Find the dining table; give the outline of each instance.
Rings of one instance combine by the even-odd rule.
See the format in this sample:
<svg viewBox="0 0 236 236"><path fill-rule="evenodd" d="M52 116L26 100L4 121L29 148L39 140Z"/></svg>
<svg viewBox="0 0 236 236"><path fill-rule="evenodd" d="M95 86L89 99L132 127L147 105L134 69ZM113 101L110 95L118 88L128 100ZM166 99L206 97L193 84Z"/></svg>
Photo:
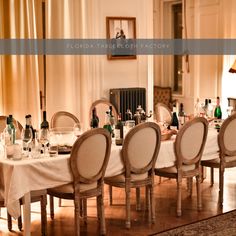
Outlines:
<svg viewBox="0 0 236 236"><path fill-rule="evenodd" d="M10 215L17 219L20 216L21 212L19 199L23 199L23 209L24 235L30 235L31 231L30 226L31 222L30 215L30 192L36 190L42 190L55 187L69 183L73 181L73 178L70 169L70 154L59 155L52 157L24 158L20 160L13 160L5 158L1 152L0 163L0 187L1 185L0 194L5 200L5 204ZM175 162L174 144L175 134L168 140L161 142L160 149L156 163L156 168L160 168L173 166ZM105 173L105 177L115 176L120 174L124 171L124 167L121 155L122 146L117 146L113 143L111 148L111 152L108 164ZM217 133L216 129L209 129L205 147L202 159L211 159L216 158L218 154Z"/></svg>

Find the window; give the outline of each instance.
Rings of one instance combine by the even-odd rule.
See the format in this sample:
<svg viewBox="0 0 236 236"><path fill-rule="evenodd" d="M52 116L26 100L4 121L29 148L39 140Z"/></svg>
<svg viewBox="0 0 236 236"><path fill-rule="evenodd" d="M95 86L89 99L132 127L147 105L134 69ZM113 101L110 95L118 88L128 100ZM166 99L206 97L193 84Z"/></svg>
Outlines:
<svg viewBox="0 0 236 236"><path fill-rule="evenodd" d="M182 94L183 90L182 86L183 82L183 78L182 61L182 55L174 55L173 68L174 73L173 74L173 92L176 94ZM172 9L173 29L173 38L178 39L182 39L182 32L183 28L182 19L182 3L178 3L180 4L176 4L172 5Z"/></svg>

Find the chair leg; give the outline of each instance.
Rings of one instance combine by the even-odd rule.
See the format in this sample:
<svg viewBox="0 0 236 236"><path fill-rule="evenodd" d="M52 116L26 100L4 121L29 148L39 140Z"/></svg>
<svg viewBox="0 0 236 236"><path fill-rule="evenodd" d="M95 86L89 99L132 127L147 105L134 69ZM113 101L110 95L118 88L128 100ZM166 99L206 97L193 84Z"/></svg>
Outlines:
<svg viewBox="0 0 236 236"><path fill-rule="evenodd" d="M85 199L82 199L82 207L83 215L82 213L83 217L84 223L87 224L87 199L83 198Z"/></svg>
<svg viewBox="0 0 236 236"><path fill-rule="evenodd" d="M46 236L47 234L47 214L46 210L47 200L47 195L43 195L42 197L41 195L41 201L40 199L41 207L41 232L42 236Z"/></svg>
<svg viewBox="0 0 236 236"><path fill-rule="evenodd" d="M53 196L50 196L50 216L53 221L54 218L54 201Z"/></svg>
<svg viewBox="0 0 236 236"><path fill-rule="evenodd" d="M146 202L146 206L145 206L147 211L149 211L150 203L149 205L150 201L149 194L148 186L146 186L145 189L145 196L146 200L145 198Z"/></svg>
<svg viewBox="0 0 236 236"><path fill-rule="evenodd" d="M113 203L112 196L112 187L113 186L109 185L109 197L110 205L114 204Z"/></svg>
<svg viewBox="0 0 236 236"><path fill-rule="evenodd" d="M155 214L155 206L154 193L154 189L152 184L150 187L150 204L151 210L150 208L151 214L151 221L153 225L155 222L155 217L156 219Z"/></svg>
<svg viewBox="0 0 236 236"><path fill-rule="evenodd" d="M18 221L18 227L19 231L22 231L22 218L23 217L19 216Z"/></svg>
<svg viewBox="0 0 236 236"><path fill-rule="evenodd" d="M136 188L136 210L139 211L141 210L140 193L140 188Z"/></svg>
<svg viewBox="0 0 236 236"><path fill-rule="evenodd" d="M126 183L125 192L126 190L126 228L129 229L130 229L131 225L130 214L130 187L129 183Z"/></svg>
<svg viewBox="0 0 236 236"><path fill-rule="evenodd" d="M12 231L12 219L10 214L8 212L7 214L8 228L9 231Z"/></svg>
<svg viewBox="0 0 236 236"><path fill-rule="evenodd" d="M60 208L62 205L62 200L63 199L59 198L58 205Z"/></svg>
<svg viewBox="0 0 236 236"><path fill-rule="evenodd" d="M81 203L79 194L77 194L75 195L74 204L74 215L75 215L74 220L75 222L74 221L75 227L75 234L76 236L80 236L80 203Z"/></svg>
<svg viewBox="0 0 236 236"><path fill-rule="evenodd" d="M224 180L224 167L220 167L219 172L219 203L222 208L223 205L223 196Z"/></svg>
<svg viewBox="0 0 236 236"><path fill-rule="evenodd" d="M151 213L152 209L150 207L151 203L149 202L151 201L150 198L151 194L150 187L148 186L146 186L146 201L148 213L148 222L151 223L152 219L152 214Z"/></svg>
<svg viewBox="0 0 236 236"><path fill-rule="evenodd" d="M206 167L202 166L201 167L201 174L202 172L201 182L203 182L206 178Z"/></svg>
<svg viewBox="0 0 236 236"><path fill-rule="evenodd" d="M197 206L199 211L202 210L202 205L201 190L201 183L200 185L201 181L201 177L200 176L196 176L196 182L197 196Z"/></svg>
<svg viewBox="0 0 236 236"><path fill-rule="evenodd" d="M97 206L99 214L100 222L100 233L101 235L105 235L106 233L105 219L104 208L103 196L103 192L102 190L102 194L97 197L97 201L98 205Z"/></svg>
<svg viewBox="0 0 236 236"><path fill-rule="evenodd" d="M182 184L182 179L177 179L177 216L181 216L182 215L181 204L181 198Z"/></svg>
<svg viewBox="0 0 236 236"><path fill-rule="evenodd" d="M214 184L214 169L215 168L211 167L211 186L215 185Z"/></svg>
<svg viewBox="0 0 236 236"><path fill-rule="evenodd" d="M9 231L12 231L12 219L10 214L8 212L7 214L8 228ZM21 232L22 228L22 218L20 215L17 220L18 226L18 228Z"/></svg>
<svg viewBox="0 0 236 236"><path fill-rule="evenodd" d="M187 190L191 198L192 194L192 188L193 178L187 178Z"/></svg>

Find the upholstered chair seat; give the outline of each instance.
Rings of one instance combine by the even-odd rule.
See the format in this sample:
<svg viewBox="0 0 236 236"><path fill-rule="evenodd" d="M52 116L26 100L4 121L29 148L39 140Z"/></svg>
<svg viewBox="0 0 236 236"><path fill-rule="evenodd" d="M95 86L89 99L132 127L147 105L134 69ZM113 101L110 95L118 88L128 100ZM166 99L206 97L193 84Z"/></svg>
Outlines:
<svg viewBox="0 0 236 236"><path fill-rule="evenodd" d="M70 194L74 194L74 190L73 183L69 183L71 184L66 184L58 187L52 188L48 190L48 194L55 195L58 193L59 194L63 193ZM82 184L81 182L80 187L80 192L84 192L89 190L96 189L97 187L97 183L86 184Z"/></svg>

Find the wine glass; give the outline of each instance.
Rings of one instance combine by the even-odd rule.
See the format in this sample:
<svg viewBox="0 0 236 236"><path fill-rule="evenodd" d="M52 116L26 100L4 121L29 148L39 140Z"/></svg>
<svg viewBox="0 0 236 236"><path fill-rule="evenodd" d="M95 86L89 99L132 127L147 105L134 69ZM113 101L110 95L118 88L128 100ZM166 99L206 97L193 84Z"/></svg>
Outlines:
<svg viewBox="0 0 236 236"><path fill-rule="evenodd" d="M26 157L30 156L29 155L29 145L31 142L33 138L33 134L31 129L29 128L25 128L27 129L22 129L21 136L22 141L23 155Z"/></svg>
<svg viewBox="0 0 236 236"><path fill-rule="evenodd" d="M44 158L46 155L46 148L49 143L49 130L46 128L42 128L39 132L39 143L41 144L44 149Z"/></svg>
<svg viewBox="0 0 236 236"><path fill-rule="evenodd" d="M82 134L81 123L75 123L73 127L73 131L75 136L78 137Z"/></svg>

